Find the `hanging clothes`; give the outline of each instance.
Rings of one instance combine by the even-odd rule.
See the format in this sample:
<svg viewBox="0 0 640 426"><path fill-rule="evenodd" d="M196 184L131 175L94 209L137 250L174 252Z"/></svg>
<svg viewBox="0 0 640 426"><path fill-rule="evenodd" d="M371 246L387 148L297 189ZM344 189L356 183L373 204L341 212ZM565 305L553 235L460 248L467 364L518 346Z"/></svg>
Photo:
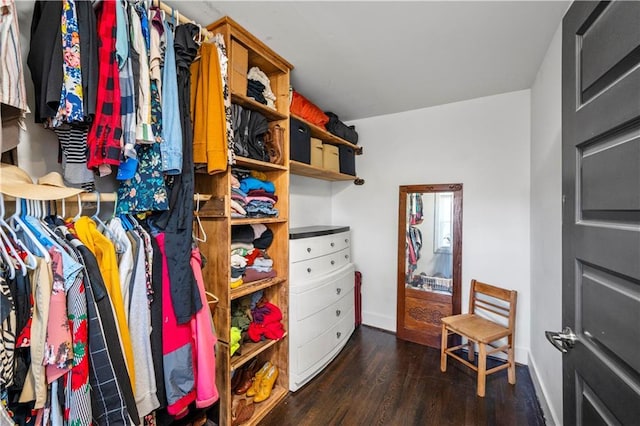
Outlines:
<svg viewBox="0 0 640 426"><path fill-rule="evenodd" d="M178 97L180 109L183 145L183 161L182 174L174 177L170 192L170 205L174 207L154 220L155 224L164 231L166 244L166 254L171 288L170 293L178 324L184 324L189 322L191 318L202 306L194 276L190 264L193 216L193 202L194 184L193 161L192 130L189 109L190 83L190 66L198 52L198 45L194 40L198 33L199 29L195 24L184 24L176 27L174 43L178 73Z"/></svg>
<svg viewBox="0 0 640 426"><path fill-rule="evenodd" d="M187 412L189 404L195 401L196 397L195 381L193 361L194 357L190 324L179 324L170 295L170 280L168 272L168 263L166 257L166 241L164 233L159 233L156 237L161 254L163 258L162 279L163 304L162 308L163 316L163 328L166 335L172 337L163 339L163 360L165 387L167 394L167 410L169 414L178 418L183 417Z"/></svg>
<svg viewBox="0 0 640 426"><path fill-rule="evenodd" d="M2 125L0 131L0 152L6 152L16 147L19 142L19 132L25 128L24 117L29 111L25 86L20 44L18 17L14 0L0 0L0 7L3 11L0 15L0 62L3 66L0 66L0 118Z"/></svg>
<svg viewBox="0 0 640 426"><path fill-rule="evenodd" d="M61 88L63 83L63 57L60 53L61 31L60 20L51 17L61 17L62 11L62 2L38 0L34 5L30 37L30 47L27 62L34 85L35 103L35 114L34 119L36 123L42 123L55 116L59 105Z"/></svg>
<svg viewBox="0 0 640 426"><path fill-rule="evenodd" d="M163 141L161 145L162 163L162 170L167 175L179 175L182 171L182 132L180 120L180 112L179 108L175 50L173 32L166 21L164 24L164 32L166 36L165 51L162 79L163 94L162 99L162 124L163 122L162 135Z"/></svg>
<svg viewBox="0 0 640 426"><path fill-rule="evenodd" d="M45 404L47 396L47 388L45 371L45 367L41 362L44 358L44 351L51 293L51 284L53 280L52 272L44 258L38 257L36 259L37 265L35 269L29 272L33 273L30 278L33 287L34 301L34 307L30 331L30 353L32 361L29 368L22 392L19 399L21 403L35 400L34 408L39 409L43 408Z"/></svg>
<svg viewBox="0 0 640 426"><path fill-rule="evenodd" d="M61 34L62 38L63 64L63 81L58 108L56 114L51 120L49 124L50 127L57 127L65 122L84 121L83 93L80 50L79 24L75 4L75 0L62 0Z"/></svg>
<svg viewBox="0 0 640 426"><path fill-rule="evenodd" d="M226 170L227 162L227 120L224 102L222 81L218 50L214 43L203 43L200 47L200 60L192 63L191 68L191 76L194 83L191 87L191 99L193 123L193 147L194 163L199 164L204 164L207 173L212 174Z"/></svg>
<svg viewBox="0 0 640 426"><path fill-rule="evenodd" d="M97 15L99 43L99 76L97 98L97 108L95 120L90 129L87 142L88 146L88 158L87 167L96 170L101 177L111 174L111 165L120 165L120 139L122 135L122 128L120 114L121 97L119 79L119 68L114 54L117 31L115 1L104 1L99 4Z"/></svg>
<svg viewBox="0 0 640 426"><path fill-rule="evenodd" d="M113 345L120 339L107 289L100 273L100 268L96 259L92 252L78 239L68 235L67 237L77 252L86 272L85 279L89 326L90 383L93 390L92 395L92 402L93 420L99 425L121 424L126 425L132 422L138 426L140 423L128 371L120 345Z"/></svg>
<svg viewBox="0 0 640 426"><path fill-rule="evenodd" d="M168 210L169 206L167 193L161 165L162 120L160 83L161 79L160 66L161 55L160 46L160 30L164 31L164 26L156 21L152 20L152 25L148 27L150 37L149 42L151 56L149 61L150 83L150 114L152 135L153 139L152 143L138 144L136 148L137 154L138 166L133 178L121 182L118 191L118 200L117 213L121 214L139 212ZM141 23L146 21L146 12L143 8L139 10ZM141 98L141 103L147 102ZM141 57L141 63L145 62ZM142 28L146 28L143 23Z"/></svg>
<svg viewBox="0 0 640 426"><path fill-rule="evenodd" d="M217 47L221 75L222 77L222 93L224 101L226 128L227 151L228 163L229 165L235 164L234 141L234 136L232 120L231 95L230 93L228 73L229 62L223 34L216 34L212 41Z"/></svg>
<svg viewBox="0 0 640 426"><path fill-rule="evenodd" d="M196 362L195 366L196 378L196 407L201 408L205 408L213 404L219 397L218 391L214 380L210 378L216 377L215 358L214 352L217 341L213 327L213 322L210 311L207 306L204 282L202 274L202 260L199 249L196 246L191 253L191 263L198 286L201 299L203 306L191 321L192 334L194 337L194 349Z"/></svg>
<svg viewBox="0 0 640 426"><path fill-rule="evenodd" d="M125 356L127 368L129 372L128 376L131 380L131 387L135 390L135 366L131 342L120 284L118 267L113 243L98 231L95 222L86 216L82 216L73 225L76 233L79 239L93 254L96 258L99 265L99 269L112 304L117 321L117 329L120 337L118 340L121 344L123 352Z"/></svg>

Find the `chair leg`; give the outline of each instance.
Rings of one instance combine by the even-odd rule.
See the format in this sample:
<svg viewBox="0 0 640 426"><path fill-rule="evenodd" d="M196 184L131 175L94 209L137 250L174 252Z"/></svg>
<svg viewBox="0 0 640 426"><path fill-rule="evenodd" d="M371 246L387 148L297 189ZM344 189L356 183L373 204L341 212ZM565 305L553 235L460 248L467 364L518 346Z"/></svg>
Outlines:
<svg viewBox="0 0 640 426"><path fill-rule="evenodd" d="M486 370L486 347L484 343L479 342L478 368L477 373L477 395L481 397L485 396Z"/></svg>
<svg viewBox="0 0 640 426"><path fill-rule="evenodd" d="M468 346L467 351L468 349L468 354L467 354L469 362L473 363L475 359L475 342L471 340L468 340Z"/></svg>
<svg viewBox="0 0 640 426"><path fill-rule="evenodd" d="M447 366L447 355L446 353L448 337L448 332L446 328L445 324L442 325L441 342L441 372L446 372Z"/></svg>
<svg viewBox="0 0 640 426"><path fill-rule="evenodd" d="M516 383L514 348L513 341L513 335L509 335L508 338L508 361L509 365L508 370L508 382L513 385Z"/></svg>

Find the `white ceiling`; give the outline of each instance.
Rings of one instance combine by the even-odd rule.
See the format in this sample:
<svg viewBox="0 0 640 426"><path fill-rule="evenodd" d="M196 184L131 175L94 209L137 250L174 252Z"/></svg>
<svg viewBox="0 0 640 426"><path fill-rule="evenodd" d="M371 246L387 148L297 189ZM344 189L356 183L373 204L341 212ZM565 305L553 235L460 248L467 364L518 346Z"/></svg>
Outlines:
<svg viewBox="0 0 640 426"><path fill-rule="evenodd" d="M539 1L215 1L162 1L166 4L178 8L179 12L204 26L227 14L295 66L291 79L294 88L325 110L334 111L344 121L399 112L512 91L530 88L549 44L570 2L566 0ZM33 1L17 0L21 30L26 33L30 27ZM28 38L24 41L28 49Z"/></svg>
<svg viewBox="0 0 640 426"><path fill-rule="evenodd" d="M178 7L179 12L203 25L210 23L225 15L229 16L295 66L291 79L293 87L322 108L336 113L345 121L421 108L489 95L530 88L543 57L570 1L385 1L339 1L165 1L169 6Z"/></svg>

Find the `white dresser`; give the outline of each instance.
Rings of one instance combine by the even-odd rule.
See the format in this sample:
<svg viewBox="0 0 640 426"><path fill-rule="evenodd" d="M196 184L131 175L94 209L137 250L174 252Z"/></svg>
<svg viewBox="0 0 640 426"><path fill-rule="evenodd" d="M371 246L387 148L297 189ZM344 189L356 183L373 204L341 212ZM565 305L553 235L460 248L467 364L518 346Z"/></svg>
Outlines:
<svg viewBox="0 0 640 426"><path fill-rule="evenodd" d="M342 349L353 332L355 327L354 298L354 267L351 261L350 236L349 227L337 227L316 226L290 229L290 289L289 312L289 385L291 391L296 391L323 370Z"/></svg>

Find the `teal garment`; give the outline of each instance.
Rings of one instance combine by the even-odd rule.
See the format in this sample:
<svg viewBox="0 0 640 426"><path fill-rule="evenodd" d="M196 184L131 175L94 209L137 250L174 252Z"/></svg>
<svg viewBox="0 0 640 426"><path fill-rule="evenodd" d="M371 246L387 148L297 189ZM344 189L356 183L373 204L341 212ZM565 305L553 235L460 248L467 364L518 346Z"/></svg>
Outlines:
<svg viewBox="0 0 640 426"><path fill-rule="evenodd" d="M161 168L161 159L160 144L156 142L151 144L138 144L136 148L138 161L138 168L133 178L121 181L118 191L118 201L116 214L126 214L139 212L168 210L169 206L166 186ZM155 135L160 135L162 126L159 96L156 81L151 81L152 127Z"/></svg>
<svg viewBox="0 0 640 426"><path fill-rule="evenodd" d="M129 51L128 24L125 15L125 9L122 0L116 0L116 42L115 46L116 50L116 58L119 69L123 69L124 66L128 58Z"/></svg>

